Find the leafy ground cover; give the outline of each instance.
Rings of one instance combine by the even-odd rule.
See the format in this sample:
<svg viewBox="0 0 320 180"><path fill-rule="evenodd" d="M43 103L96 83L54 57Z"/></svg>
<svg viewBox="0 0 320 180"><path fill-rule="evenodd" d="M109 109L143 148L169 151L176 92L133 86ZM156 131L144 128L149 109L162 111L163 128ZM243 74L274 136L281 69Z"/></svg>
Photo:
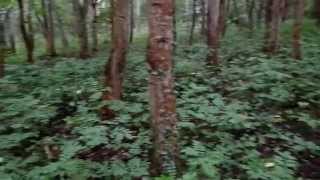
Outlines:
<svg viewBox="0 0 320 180"><path fill-rule="evenodd" d="M201 43L187 48L178 46L175 59L177 106L179 117L179 137L181 156L183 162L182 179L218 179L269 180L320 179L320 107L320 65L318 61L320 56L320 46L316 39L305 36L304 45L304 61L291 60L288 47L283 47L279 56L269 57L260 53L262 43L254 39L236 38L231 32L223 43L222 50L223 61L221 67L207 67L205 61L207 50ZM148 178L149 159L151 146L147 92L147 68L145 64L145 50L138 45L130 50L126 74L124 100L113 102L101 102L102 81L101 77L106 57L105 53L85 61L69 58L58 58L51 61L43 61L31 66L15 64L8 65L6 78L0 80L0 118L1 122L0 133L0 176L2 180L47 179L135 179ZM113 121L100 121L98 110L106 103L116 112L117 116ZM171 177L165 176L156 179L172 179L177 170L173 168ZM311 27L306 26L305 34L310 32ZM316 31L311 35L315 37Z"/></svg>

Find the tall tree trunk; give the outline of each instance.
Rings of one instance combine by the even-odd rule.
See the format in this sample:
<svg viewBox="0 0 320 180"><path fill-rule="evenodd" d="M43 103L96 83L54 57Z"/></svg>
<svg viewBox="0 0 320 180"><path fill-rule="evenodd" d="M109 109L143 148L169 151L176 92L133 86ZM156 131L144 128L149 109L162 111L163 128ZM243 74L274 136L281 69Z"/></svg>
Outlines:
<svg viewBox="0 0 320 180"><path fill-rule="evenodd" d="M46 41L46 47L47 55L50 56L56 56L54 32L53 13L53 4L52 0L41 0L43 21L40 17L37 17L39 22L42 24L43 32L44 37Z"/></svg>
<svg viewBox="0 0 320 180"><path fill-rule="evenodd" d="M132 43L133 41L134 36L135 22L135 18L134 7L135 3L134 5L134 0L130 0L130 29L129 38L129 42Z"/></svg>
<svg viewBox="0 0 320 180"><path fill-rule="evenodd" d="M47 0L48 19L48 44L49 48L48 49L48 55L51 56L56 56L55 41L55 36L54 25L53 8L54 4L53 0Z"/></svg>
<svg viewBox="0 0 320 180"><path fill-rule="evenodd" d="M167 174L175 170L179 169L177 135L176 98L174 92L174 80L172 72L173 65L172 60L173 59L172 55L173 47L172 48L173 34L172 32L173 28L172 20L173 16L173 0L150 0L149 14L148 15L149 33L148 44L147 59L150 70L149 81L150 104L151 108L151 124L153 132L153 156L151 170L153 175Z"/></svg>
<svg viewBox="0 0 320 180"><path fill-rule="evenodd" d="M239 0L233 0L233 11L232 18L234 22L238 28L238 29L240 32L242 28L241 27L241 22L240 24L241 19L240 18L241 14L240 9L238 4Z"/></svg>
<svg viewBox="0 0 320 180"><path fill-rule="evenodd" d="M227 25L226 23L227 13L226 4L226 0L220 0L220 4L219 17L219 32L221 36L224 36L226 32Z"/></svg>
<svg viewBox="0 0 320 180"><path fill-rule="evenodd" d="M201 33L202 35L206 35L207 33L206 25L207 21L207 13L206 0L200 0L201 6Z"/></svg>
<svg viewBox="0 0 320 180"><path fill-rule="evenodd" d="M5 24L3 19L0 13L0 78L4 77L5 73L4 74L5 68L5 49L6 45L5 38Z"/></svg>
<svg viewBox="0 0 320 180"><path fill-rule="evenodd" d="M247 8L247 12L249 23L249 35L251 38L254 31L254 27L255 23L254 21L255 21L254 17L255 1L256 0L246 0Z"/></svg>
<svg viewBox="0 0 320 180"><path fill-rule="evenodd" d="M177 37L178 39L177 32L177 24L176 9L176 0L173 0L173 19L172 17L173 21L173 52L177 52L175 51L178 43L177 41L178 41Z"/></svg>
<svg viewBox="0 0 320 180"><path fill-rule="evenodd" d="M282 16L281 18L282 22L283 22L287 20L289 16L290 3L289 0L282 0L282 7L281 5L282 10L281 8Z"/></svg>
<svg viewBox="0 0 320 180"><path fill-rule="evenodd" d="M6 13L6 18L5 18L7 30L8 41L9 43L10 53L16 53L16 52L15 35L13 27L13 22L11 17L12 15L12 9L8 9Z"/></svg>
<svg viewBox="0 0 320 180"><path fill-rule="evenodd" d="M98 3L97 0L91 0L91 4L93 16L91 27L92 29L91 28L92 38L92 50L93 52L97 52L98 50L98 34L97 27L98 23L97 8Z"/></svg>
<svg viewBox="0 0 320 180"><path fill-rule="evenodd" d="M304 14L304 10L305 4L304 0L295 0L295 19L293 27L293 45L292 43L293 49L293 58L297 59L301 59L302 58L301 47L301 31L303 23Z"/></svg>
<svg viewBox="0 0 320 180"><path fill-rule="evenodd" d="M267 0L260 0L259 2L259 6L257 10L257 26L260 28L262 24L263 15L265 11L264 12L265 8L265 1Z"/></svg>
<svg viewBox="0 0 320 180"><path fill-rule="evenodd" d="M266 32L266 43L265 52L270 55L273 55L277 53L279 46L279 28L281 20L281 14L280 9L281 11L281 6L282 0L268 0L266 17L266 21L267 25L265 26L267 27Z"/></svg>
<svg viewBox="0 0 320 180"><path fill-rule="evenodd" d="M221 1L219 0L212 0L208 1L208 17L207 19L208 23L207 28L208 26L208 37L207 41L208 47L210 51L207 58L209 64L216 65L219 63L218 51L219 45L219 21L220 9L220 5Z"/></svg>
<svg viewBox="0 0 320 180"><path fill-rule="evenodd" d="M62 48L63 46L63 52L66 53L66 52L69 48L69 43L64 27L64 23L61 17L61 14L60 14L58 9L56 8L55 7L56 11L55 9L56 18L58 26L59 33L61 38Z"/></svg>
<svg viewBox="0 0 320 180"><path fill-rule="evenodd" d="M113 9L112 14L112 45L111 54L108 62L105 68L105 86L110 87L109 91L104 92L103 100L117 100L121 99L122 93L122 86L124 69L126 61L126 56L128 47L129 21L129 0L112 0ZM112 111L106 107L102 109L102 119L111 119L114 115Z"/></svg>
<svg viewBox="0 0 320 180"><path fill-rule="evenodd" d="M87 24L87 17L89 2L89 0L73 0L73 4L74 8L73 8L75 12L77 24L77 31L79 42L80 48L79 57L83 59L85 59L89 57L88 35Z"/></svg>
<svg viewBox="0 0 320 180"><path fill-rule="evenodd" d="M32 4L32 0L30 0L27 2L22 0L18 0L19 12L20 29L21 31L24 42L27 52L27 62L32 64L33 63L34 63L33 55L34 45L33 30L32 19L31 8ZM27 13L27 19L25 19L25 4L29 5L28 6Z"/></svg>
<svg viewBox="0 0 320 180"><path fill-rule="evenodd" d="M317 20L317 24L320 25L320 0L314 0L314 7L313 11L315 11L313 13L316 20Z"/></svg>
<svg viewBox="0 0 320 180"><path fill-rule="evenodd" d="M196 24L197 18L197 0L193 0L192 7L192 18L190 30L189 41L189 45L192 45L193 44L194 32Z"/></svg>

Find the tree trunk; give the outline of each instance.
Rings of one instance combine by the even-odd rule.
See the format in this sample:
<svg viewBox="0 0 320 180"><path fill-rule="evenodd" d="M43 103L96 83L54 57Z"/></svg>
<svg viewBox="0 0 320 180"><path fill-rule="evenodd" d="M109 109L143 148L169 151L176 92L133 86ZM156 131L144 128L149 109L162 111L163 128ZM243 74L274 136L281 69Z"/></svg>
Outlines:
<svg viewBox="0 0 320 180"><path fill-rule="evenodd" d="M177 126L176 103L176 98L174 92L174 80L172 72L173 63L172 62L173 57L172 56L173 46L172 48L173 34L172 32L173 28L172 20L173 16L173 0L150 0L149 12L148 16L149 32L148 44L147 59L150 70L149 86L151 113L151 124L153 132L153 156L151 168L152 174L155 175L166 174L179 169L177 137Z"/></svg>
<svg viewBox="0 0 320 180"><path fill-rule="evenodd" d="M133 41L134 36L135 22L134 6L134 0L130 0L130 27L129 38L129 42L132 43Z"/></svg>
<svg viewBox="0 0 320 180"><path fill-rule="evenodd" d="M10 53L16 53L15 35L14 31L12 17L11 19L12 13L12 9L9 9L6 14L6 18L5 18L7 30L8 41L9 43Z"/></svg>
<svg viewBox="0 0 320 180"><path fill-rule="evenodd" d="M270 55L273 55L277 53L279 46L279 28L281 20L281 6L282 0L268 0L266 16L266 24L267 22L266 28L267 26L266 33L266 43L265 52Z"/></svg>
<svg viewBox="0 0 320 180"><path fill-rule="evenodd" d="M207 19L207 13L206 0L200 0L201 6L201 33L202 35L206 35L207 33L206 25Z"/></svg>
<svg viewBox="0 0 320 180"><path fill-rule="evenodd" d="M262 0L259 2L259 6L257 12L257 25L260 29L262 23L263 15L265 11L264 12L265 8L265 1L267 0Z"/></svg>
<svg viewBox="0 0 320 180"><path fill-rule="evenodd" d="M304 10L305 4L304 0L296 0L295 5L295 14L294 12L295 19L293 27L293 45L292 43L293 49L293 58L297 59L301 59L302 58L301 47L301 31L303 23L304 14Z"/></svg>
<svg viewBox="0 0 320 180"><path fill-rule="evenodd" d="M91 27L92 29L91 31L92 35L92 52L97 52L98 50L98 34L97 27L98 23L97 8L98 3L97 0L91 0L91 4L92 10L93 16L92 14L93 18Z"/></svg>
<svg viewBox="0 0 320 180"><path fill-rule="evenodd" d="M176 38L178 38L177 33L177 24L176 9L176 0L173 0L173 51L175 54L176 50L176 49L178 42L177 43L178 39Z"/></svg>
<svg viewBox="0 0 320 180"><path fill-rule="evenodd" d="M314 11L313 9L314 13L313 11L314 16L317 21L317 24L320 25L320 0L314 0Z"/></svg>
<svg viewBox="0 0 320 180"><path fill-rule="evenodd" d="M255 1L256 0L246 0L247 7L247 11L249 23L249 36L252 37L254 30L255 21L254 17Z"/></svg>
<svg viewBox="0 0 320 180"><path fill-rule="evenodd" d="M281 18L282 22L286 21L288 19L289 15L290 4L289 0L282 0L282 8L281 13L282 11L282 16Z"/></svg>
<svg viewBox="0 0 320 180"><path fill-rule="evenodd" d="M40 17L37 17L39 22L42 24L43 32L44 37L46 41L46 47L47 55L50 56L56 56L54 33L53 13L53 4L52 0L41 0L42 12L43 19L42 21Z"/></svg>
<svg viewBox="0 0 320 180"><path fill-rule="evenodd" d="M87 17L89 2L89 0L73 0L73 8L75 12L73 13L76 15L77 27L77 32L79 41L80 49L79 56L81 59L85 59L89 57L88 35L87 24Z"/></svg>
<svg viewBox="0 0 320 180"><path fill-rule="evenodd" d="M3 78L5 74L4 72L5 70L5 49L6 45L5 38L5 24L3 19L0 14L0 78Z"/></svg>
<svg viewBox="0 0 320 180"><path fill-rule="evenodd" d="M48 17L48 49L48 55L51 56L56 56L55 41L55 35L54 26L53 9L53 0L47 0Z"/></svg>
<svg viewBox="0 0 320 180"><path fill-rule="evenodd" d="M55 7L56 18L58 26L59 33L61 38L62 48L63 46L63 52L66 53L66 52L69 48L69 43L64 27L64 23L62 19L58 9L56 8Z"/></svg>
<svg viewBox="0 0 320 180"><path fill-rule="evenodd" d="M104 93L103 100L117 100L121 99L122 93L122 86L124 69L126 61L126 56L128 47L129 21L129 0L112 0L113 9L112 14L112 45L111 54L109 58L108 64L106 65L105 72L105 86L111 89ZM111 119L114 115L112 111L106 107L102 109L102 119Z"/></svg>
<svg viewBox="0 0 320 180"><path fill-rule="evenodd" d="M192 21L190 29L189 41L189 45L192 45L193 43L194 32L196 24L197 18L197 0L193 0L192 7Z"/></svg>
<svg viewBox="0 0 320 180"><path fill-rule="evenodd" d="M207 19L208 23L207 28L208 26L208 37L207 41L208 47L210 51L207 58L209 64L213 65L217 65L219 62L218 54L219 42L219 21L220 9L220 5L221 1L219 0L211 0L209 1L208 2L208 17Z"/></svg>
<svg viewBox="0 0 320 180"><path fill-rule="evenodd" d="M28 1L28 3L25 2L27 1L19 0L18 1L19 11L19 15L20 27L22 35L27 52L27 62L31 64L35 63L34 62L33 55L34 46L33 29L32 21L31 8L31 2L33 1ZM29 5L28 6L27 15L27 19L25 19L25 4Z"/></svg>
<svg viewBox="0 0 320 180"><path fill-rule="evenodd" d="M219 32L221 36L224 36L226 32L226 27L227 27L226 23L227 13L226 4L226 0L220 0L220 4L219 19Z"/></svg>
<svg viewBox="0 0 320 180"><path fill-rule="evenodd" d="M241 11L238 4L239 1L237 0L233 0L233 12L232 14L233 24L234 22L237 27L239 32L240 31L242 30L241 20L240 18L241 14L240 10Z"/></svg>

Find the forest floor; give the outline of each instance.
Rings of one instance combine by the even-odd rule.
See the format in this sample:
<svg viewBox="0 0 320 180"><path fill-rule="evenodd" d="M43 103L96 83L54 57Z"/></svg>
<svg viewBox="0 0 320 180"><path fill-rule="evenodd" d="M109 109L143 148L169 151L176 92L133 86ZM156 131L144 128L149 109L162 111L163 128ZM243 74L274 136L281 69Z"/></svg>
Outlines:
<svg viewBox="0 0 320 180"><path fill-rule="evenodd" d="M278 56L269 57L261 53L262 43L256 38L251 38L228 35L221 48L221 64L217 67L210 67L206 65L207 48L202 43L187 47L178 46L175 58L175 68L177 103L177 108L179 119L179 142L183 167L182 179L203 179L284 180L299 179L320 180L320 47L319 34L306 26L304 40L304 59L300 61L290 59L290 47L283 46ZM7 65L7 77L0 80L0 119L2 124L0 128L0 175L1 179L102 179L140 179L148 176L149 158L151 147L147 85L148 85L148 73L145 61L145 49L134 44L130 49L127 62L124 86L124 96L122 101L100 102L103 89L101 76L107 55L103 53L84 61L74 58L57 58L51 61L45 61L32 65ZM99 109L106 104L116 112L116 118L111 121L101 121L98 115ZM162 176L161 180L174 178Z"/></svg>

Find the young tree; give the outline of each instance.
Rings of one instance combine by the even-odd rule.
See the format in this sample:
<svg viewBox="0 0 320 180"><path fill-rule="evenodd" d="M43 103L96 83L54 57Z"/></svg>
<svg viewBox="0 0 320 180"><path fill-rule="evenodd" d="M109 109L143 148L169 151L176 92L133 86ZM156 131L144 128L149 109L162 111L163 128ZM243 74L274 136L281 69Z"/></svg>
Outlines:
<svg viewBox="0 0 320 180"><path fill-rule="evenodd" d="M56 16L55 17L57 18L55 18L57 22L57 25L61 39L61 43L63 48L64 54L69 48L69 43L66 32L65 31L64 25L65 27L65 25L63 20L61 16L63 15L60 12L60 8L59 10L58 6L55 6L55 11L54 11Z"/></svg>
<svg viewBox="0 0 320 180"><path fill-rule="evenodd" d="M260 27L261 27L263 20L262 22L263 18L263 15L265 11L266 7L265 9L265 4L266 0L261 0L257 3L259 3L257 10L257 26Z"/></svg>
<svg viewBox="0 0 320 180"><path fill-rule="evenodd" d="M200 0L201 10L201 31L200 29L201 34L205 36L207 33L206 25L207 19L207 5L206 0Z"/></svg>
<svg viewBox="0 0 320 180"><path fill-rule="evenodd" d="M281 20L281 8L282 0L268 0L266 8L266 41L265 52L268 54L273 55L277 53L279 46L279 28Z"/></svg>
<svg viewBox="0 0 320 180"><path fill-rule="evenodd" d="M43 20L41 21L39 17L38 19L41 23L42 24L43 32L46 42L46 48L48 57L49 56L56 56L55 43L54 30L53 11L53 4L52 0L41 0L42 11Z"/></svg>
<svg viewBox="0 0 320 180"><path fill-rule="evenodd" d="M158 175L162 173L167 173L172 169L179 169L177 137L177 126L176 103L176 98L174 92L174 80L172 72L173 64L172 60L173 46L172 47L173 39L173 12L174 0L150 0L149 5L148 21L149 31L147 57L147 61L150 69L149 84L150 101L151 111L151 124L153 132L153 141L154 147L152 165L152 171L154 175Z"/></svg>
<svg viewBox="0 0 320 180"><path fill-rule="evenodd" d="M290 5L292 1L286 0L282 0L281 11L282 16L281 18L282 22L286 21L288 19L289 15Z"/></svg>
<svg viewBox="0 0 320 180"><path fill-rule="evenodd" d="M295 0L295 11L294 15L295 19L293 27L293 40L292 44L293 48L293 58L297 59L301 59L302 58L301 47L301 31L303 23L304 11L305 4L304 0Z"/></svg>
<svg viewBox="0 0 320 180"><path fill-rule="evenodd" d="M73 7L75 18L77 23L76 27L79 41L80 48L79 57L83 59L85 59L89 57L89 51L88 38L87 21L87 17L89 5L89 0L73 0Z"/></svg>
<svg viewBox="0 0 320 180"><path fill-rule="evenodd" d="M177 45L177 40L178 36L177 31L177 11L176 4L176 0L173 0L173 19L172 17L173 23L173 52L175 52Z"/></svg>
<svg viewBox="0 0 320 180"><path fill-rule="evenodd" d="M192 7L192 18L190 30L189 41L189 45L192 45L193 43L194 32L196 24L197 18L197 0L193 0Z"/></svg>
<svg viewBox="0 0 320 180"><path fill-rule="evenodd" d="M97 52L98 50L98 32L97 28L98 22L98 17L97 12L98 0L91 0L91 3L90 3L92 11L92 22L91 27L92 43L92 52Z"/></svg>
<svg viewBox="0 0 320 180"><path fill-rule="evenodd" d="M219 17L219 32L221 36L224 36L226 32L227 26L226 19L228 15L228 11L227 6L228 5L226 0L220 0L220 4Z"/></svg>
<svg viewBox="0 0 320 180"><path fill-rule="evenodd" d="M13 27L13 24L14 20L13 22L11 15L12 17L12 8L9 8L6 13L5 21L5 25L7 30L6 33L7 31L6 35L8 36L9 45L10 49L10 53L15 53L16 51L15 35L15 31Z"/></svg>
<svg viewBox="0 0 320 180"><path fill-rule="evenodd" d="M5 49L6 45L5 38L5 25L3 16L1 12L0 13L0 78L4 77L5 63Z"/></svg>
<svg viewBox="0 0 320 180"><path fill-rule="evenodd" d="M112 40L111 44L112 44L111 52L108 63L105 68L105 85L110 89L104 93L103 100L117 100L121 99L122 91L123 73L126 61L126 56L128 47L129 21L129 0L112 0L112 34ZM107 108L102 108L102 119L110 119L113 115L112 111Z"/></svg>
<svg viewBox="0 0 320 180"><path fill-rule="evenodd" d="M49 50L49 54L50 56L54 56L56 55L55 42L55 32L54 21L53 10L54 4L54 0L47 0L48 17L48 28L49 26L48 37L50 46Z"/></svg>
<svg viewBox="0 0 320 180"><path fill-rule="evenodd" d="M20 28L24 42L25 46L27 50L27 62L32 64L33 63L34 63L33 55L34 45L34 36L32 20L32 16L31 12L32 6L32 0L27 1L21 0L17 0L18 2L19 10L19 14ZM24 8L26 4L28 8ZM25 13L26 15L27 18L25 18Z"/></svg>
<svg viewBox="0 0 320 180"><path fill-rule="evenodd" d="M129 27L130 25L129 38L129 42L132 43L133 41L134 36L135 22L135 16L134 7L135 5L134 0L130 0L130 23Z"/></svg>
<svg viewBox="0 0 320 180"><path fill-rule="evenodd" d="M219 0L212 0L208 1L208 16L207 20L208 26L207 24L208 30L207 41L208 47L210 51L207 58L209 64L216 65L219 63L218 51L219 45L219 34L220 34L219 30L220 30L219 26L220 6L221 1Z"/></svg>
<svg viewBox="0 0 320 180"><path fill-rule="evenodd" d="M320 24L320 0L314 0L314 4L313 8L314 6L313 11L314 16L316 19L319 26Z"/></svg>
<svg viewBox="0 0 320 180"><path fill-rule="evenodd" d="M255 9L256 3L255 5L255 0L246 0L247 16L248 14L249 26L250 34L249 34L251 37L254 31L255 20L254 15Z"/></svg>

